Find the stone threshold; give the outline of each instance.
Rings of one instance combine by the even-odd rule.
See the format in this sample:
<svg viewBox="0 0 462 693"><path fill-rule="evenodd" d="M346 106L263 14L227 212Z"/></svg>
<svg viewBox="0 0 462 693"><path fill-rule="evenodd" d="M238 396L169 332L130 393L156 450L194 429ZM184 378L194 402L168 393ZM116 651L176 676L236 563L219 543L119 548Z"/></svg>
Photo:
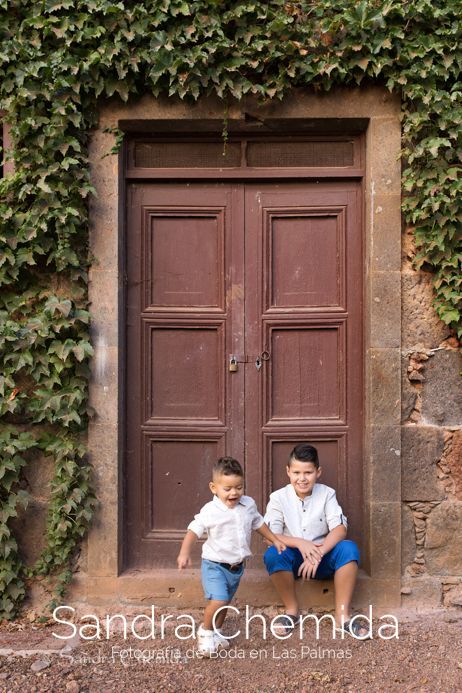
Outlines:
<svg viewBox="0 0 462 693"><path fill-rule="evenodd" d="M194 569L183 572L171 568L152 571L127 571L117 577L91 576L81 573L75 575L73 582L65 599L65 603L71 605L83 604L107 607L124 605L129 606L149 607L153 604L159 607L201 609L205 605L200 579L200 569ZM378 616L391 608L399 608L401 604L401 580L391 578L383 579L373 578L360 569L352 607L363 612L372 604L374 615ZM245 609L245 605L260 608L278 606L279 602L267 574L264 570L250 568L246 570L233 605ZM297 589L300 599L301 608L325 611L333 610L334 604L333 580L297 582Z"/></svg>

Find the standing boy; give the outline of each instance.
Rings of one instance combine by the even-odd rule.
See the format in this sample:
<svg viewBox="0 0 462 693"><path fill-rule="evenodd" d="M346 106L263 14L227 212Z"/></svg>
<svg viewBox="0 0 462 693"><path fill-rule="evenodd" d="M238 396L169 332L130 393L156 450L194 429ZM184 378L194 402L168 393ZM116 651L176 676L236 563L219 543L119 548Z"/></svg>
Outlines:
<svg viewBox="0 0 462 693"><path fill-rule="evenodd" d="M208 601L204 614L204 621L198 630L198 653L204 656L209 656L217 651L218 647L228 647L229 643L220 631L226 615L225 607L229 604L237 589L244 570L244 560L251 555L250 545L251 531L255 530L274 545L276 555L287 547L270 531L258 511L254 499L244 495L244 477L242 468L238 461L230 457L222 457L213 465L212 480L208 486L214 495L213 500L204 506L189 525L177 559L179 570L191 566L190 552L194 542L206 532L207 540L202 547L202 565L201 576L205 596Z"/></svg>
<svg viewBox="0 0 462 693"><path fill-rule="evenodd" d="M270 528L288 547L279 555L272 546L265 552L264 561L273 584L284 605L286 617L281 623L287 633L291 632L300 617L295 585L296 577L322 579L334 577L335 595L335 615L336 627L361 639L367 636L367 632L356 620L351 621L350 605L356 580L359 558L359 552L355 542L346 539L347 531L347 521L337 500L334 489L318 483L321 472L316 448L306 442L296 446L291 453L286 470L290 484L272 493L266 511L265 520Z"/></svg>

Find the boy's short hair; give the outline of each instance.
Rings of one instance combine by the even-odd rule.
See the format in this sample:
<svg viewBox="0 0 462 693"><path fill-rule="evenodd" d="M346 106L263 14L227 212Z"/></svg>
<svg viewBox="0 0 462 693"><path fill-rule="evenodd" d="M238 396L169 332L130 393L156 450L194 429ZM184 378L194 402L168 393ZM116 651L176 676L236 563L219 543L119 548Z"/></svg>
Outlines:
<svg viewBox="0 0 462 693"><path fill-rule="evenodd" d="M244 477L243 469L238 461L234 458L225 456L218 459L214 464L212 470L212 476L214 477L222 475L228 476L233 475Z"/></svg>
<svg viewBox="0 0 462 693"><path fill-rule="evenodd" d="M300 443L294 447L289 457L288 464L289 468L292 461L293 460L304 462L312 462L318 470L319 466L319 462L317 449L309 443Z"/></svg>

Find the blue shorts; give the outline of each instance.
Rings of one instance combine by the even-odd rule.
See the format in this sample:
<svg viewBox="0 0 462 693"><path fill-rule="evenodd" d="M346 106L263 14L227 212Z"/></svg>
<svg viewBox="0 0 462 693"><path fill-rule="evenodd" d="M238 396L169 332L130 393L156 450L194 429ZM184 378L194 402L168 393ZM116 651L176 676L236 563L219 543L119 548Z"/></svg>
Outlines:
<svg viewBox="0 0 462 693"><path fill-rule="evenodd" d="M333 549L324 555L320 562L314 579L326 579L332 577L337 570L344 565L352 561L359 563L359 551L355 542L348 540L342 540L332 548ZM293 572L295 578L298 578L298 570L303 561L302 555L297 548L288 547L279 555L275 546L270 546L266 551L264 555L264 560L267 570L270 575L275 572L284 571Z"/></svg>
<svg viewBox="0 0 462 693"><path fill-rule="evenodd" d="M220 565L212 561L202 558L201 576L204 592L206 599L225 601L230 601L237 590L244 571L244 563L238 571L231 571Z"/></svg>

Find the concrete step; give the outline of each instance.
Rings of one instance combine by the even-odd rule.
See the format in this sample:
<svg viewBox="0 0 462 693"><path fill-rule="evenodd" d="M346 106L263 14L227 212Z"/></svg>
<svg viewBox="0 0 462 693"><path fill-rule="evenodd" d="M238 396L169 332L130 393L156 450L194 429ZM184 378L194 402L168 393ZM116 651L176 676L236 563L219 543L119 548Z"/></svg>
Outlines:
<svg viewBox="0 0 462 693"><path fill-rule="evenodd" d="M117 577L99 576L90 576L80 573L76 575L65 602L72 605L80 602L99 606L124 605L140 606L154 604L160 607L169 606L176 608L201 608L205 603L200 578L200 569L193 569L180 572L175 569L160 569L153 571L127 571ZM396 579L380 579L372 578L363 571L359 571L357 584L352 606L362 610L370 605L376 610L386 610L391 607L399 608L401 602L400 581ZM279 601L265 570L248 568L245 572L235 599L233 603L237 606L267 607L279 605ZM318 580L300 581L296 582L301 609L330 610L334 607L333 580Z"/></svg>

